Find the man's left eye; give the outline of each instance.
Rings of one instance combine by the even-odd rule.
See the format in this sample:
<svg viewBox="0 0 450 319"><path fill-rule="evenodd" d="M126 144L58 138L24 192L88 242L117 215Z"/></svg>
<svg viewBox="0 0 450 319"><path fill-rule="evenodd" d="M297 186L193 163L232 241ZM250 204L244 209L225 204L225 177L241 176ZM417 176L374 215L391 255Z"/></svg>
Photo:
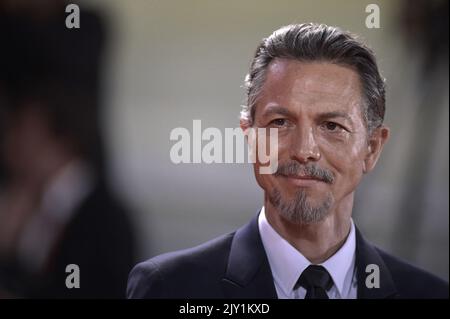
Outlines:
<svg viewBox="0 0 450 319"><path fill-rule="evenodd" d="M285 119L281 118L277 119L275 119L270 122L270 124L277 126L284 126L288 123L287 122Z"/></svg>
<svg viewBox="0 0 450 319"><path fill-rule="evenodd" d="M340 125L334 122L326 122L322 125L329 131L337 131L345 129Z"/></svg>

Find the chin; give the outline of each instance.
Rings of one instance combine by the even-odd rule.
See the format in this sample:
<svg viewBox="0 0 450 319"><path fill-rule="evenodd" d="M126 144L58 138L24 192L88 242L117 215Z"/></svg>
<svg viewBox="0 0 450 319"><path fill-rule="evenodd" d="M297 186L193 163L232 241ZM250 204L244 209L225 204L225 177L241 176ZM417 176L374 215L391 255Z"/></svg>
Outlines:
<svg viewBox="0 0 450 319"><path fill-rule="evenodd" d="M270 194L269 199L273 207L277 209L277 210L284 219L295 224L314 224L322 222L330 213L334 202L334 199L331 193L326 194L321 200L311 200L311 199L306 190L298 190L291 198L287 198L275 188Z"/></svg>
<svg viewBox="0 0 450 319"><path fill-rule="evenodd" d="M280 214L283 219L293 224L298 225L313 225L318 224L322 222L329 216L329 212L326 212L321 214L300 212L296 212L292 214L290 214L286 212L281 212Z"/></svg>

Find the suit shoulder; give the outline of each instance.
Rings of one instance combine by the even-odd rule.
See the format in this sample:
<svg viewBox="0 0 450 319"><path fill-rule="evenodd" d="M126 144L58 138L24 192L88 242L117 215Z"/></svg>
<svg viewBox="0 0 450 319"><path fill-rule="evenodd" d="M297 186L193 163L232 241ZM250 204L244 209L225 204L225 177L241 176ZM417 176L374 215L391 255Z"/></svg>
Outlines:
<svg viewBox="0 0 450 319"><path fill-rule="evenodd" d="M449 286L447 282L433 274L413 265L378 248L376 248L389 270L399 293L399 298L449 298Z"/></svg>
<svg viewBox="0 0 450 319"><path fill-rule="evenodd" d="M221 279L226 269L229 251L234 233L230 233L207 242L195 247L178 251L162 254L140 263L134 267L130 273L128 281L127 294L127 298L171 298L176 291L180 292L191 287L198 287L202 285L213 284Z"/></svg>

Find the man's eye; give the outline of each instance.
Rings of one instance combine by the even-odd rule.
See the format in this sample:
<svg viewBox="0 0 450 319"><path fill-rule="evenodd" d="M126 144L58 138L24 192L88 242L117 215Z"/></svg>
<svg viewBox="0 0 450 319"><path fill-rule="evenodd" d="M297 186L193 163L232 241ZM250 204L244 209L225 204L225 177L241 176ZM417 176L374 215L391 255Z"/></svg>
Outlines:
<svg viewBox="0 0 450 319"><path fill-rule="evenodd" d="M269 123L276 126L285 126L287 122L285 119L277 119L273 120Z"/></svg>
<svg viewBox="0 0 450 319"><path fill-rule="evenodd" d="M334 122L326 122L322 125L329 131L333 131L331 132L343 130L345 129L340 125Z"/></svg>

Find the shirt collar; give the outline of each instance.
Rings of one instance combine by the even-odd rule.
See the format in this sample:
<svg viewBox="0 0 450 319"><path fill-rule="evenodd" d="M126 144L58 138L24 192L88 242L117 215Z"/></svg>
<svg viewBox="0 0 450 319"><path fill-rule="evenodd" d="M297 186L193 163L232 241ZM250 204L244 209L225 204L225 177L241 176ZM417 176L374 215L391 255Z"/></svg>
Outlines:
<svg viewBox="0 0 450 319"><path fill-rule="evenodd" d="M324 268L325 267L331 276L341 296L343 295L346 281L347 277L350 283L353 276L354 269L355 263L356 239L355 232L355 227L352 219L351 224L350 232L341 248L333 255L321 264Z"/></svg>
<svg viewBox="0 0 450 319"><path fill-rule="evenodd" d="M272 271L274 279L286 295L290 294L302 272L312 263L276 232L266 219L264 206L258 216L258 224L261 237ZM356 244L355 229L353 221L351 219L351 230L346 240L340 249L332 256L320 265L326 268L332 277L333 281L341 296L343 295L346 278L351 278L354 269Z"/></svg>

